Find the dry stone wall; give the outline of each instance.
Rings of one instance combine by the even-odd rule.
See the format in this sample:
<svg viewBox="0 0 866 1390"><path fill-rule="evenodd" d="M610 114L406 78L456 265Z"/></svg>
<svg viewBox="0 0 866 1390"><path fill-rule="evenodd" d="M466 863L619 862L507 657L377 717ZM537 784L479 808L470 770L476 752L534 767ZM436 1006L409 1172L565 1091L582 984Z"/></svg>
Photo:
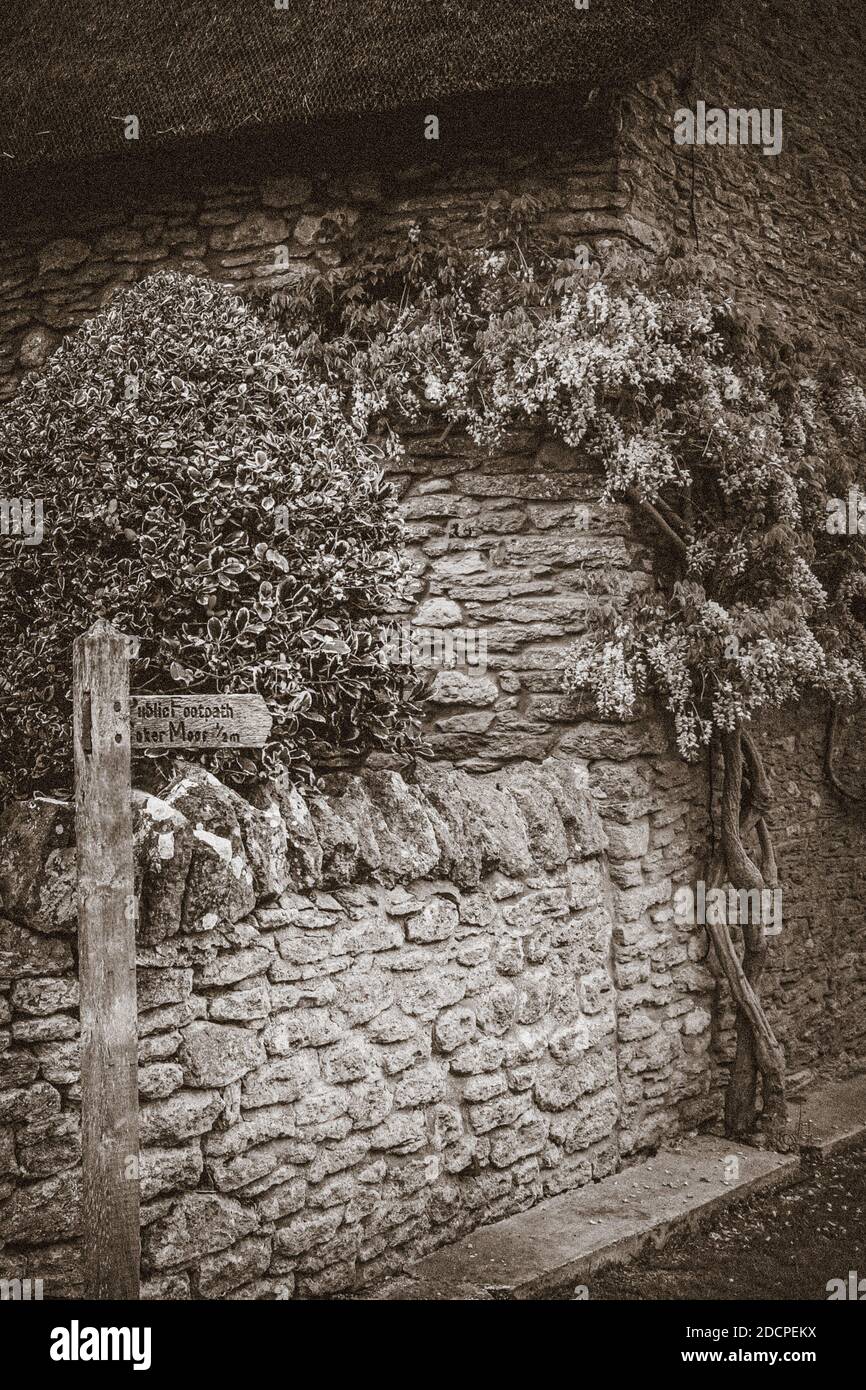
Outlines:
<svg viewBox="0 0 866 1390"><path fill-rule="evenodd" d="M615 1170L621 1160L616 990L612 971L613 897L604 857L606 838L581 765L551 760L482 777L425 766L412 785L389 771L339 777L308 805L295 791L265 792L254 806L199 769L187 768L162 798L136 794L143 1272L147 1297L280 1297L330 1294L370 1279L465 1230ZM70 807L37 800L6 811L0 853L0 1244L2 1276L43 1278L48 1294L69 1295L79 1286L80 1117L73 843Z"/></svg>
<svg viewBox="0 0 866 1390"><path fill-rule="evenodd" d="M276 1298L323 1296L361 1286L467 1230L614 1171L718 1113L734 1021L706 960L706 935L675 920L672 891L696 875L701 774L662 753L639 756L557 757L483 773L421 763L412 781L386 770L328 776L324 793L306 800L290 788L265 788L246 800L197 767L183 767L162 797L134 792L138 927L143 1285L147 1298ZM0 828L0 1278L42 1278L49 1296L80 1292L80 1079L73 817L68 803L42 799L7 808ZM767 978L770 1013L794 1066L817 1068L863 1058L866 1031L866 971L859 904L846 862L856 840L834 842L848 898L836 914L804 887L815 840L845 825L820 785L820 765L806 758L799 773L812 819L779 824L782 864L798 897ZM794 727L780 730L780 755L790 751Z"/></svg>

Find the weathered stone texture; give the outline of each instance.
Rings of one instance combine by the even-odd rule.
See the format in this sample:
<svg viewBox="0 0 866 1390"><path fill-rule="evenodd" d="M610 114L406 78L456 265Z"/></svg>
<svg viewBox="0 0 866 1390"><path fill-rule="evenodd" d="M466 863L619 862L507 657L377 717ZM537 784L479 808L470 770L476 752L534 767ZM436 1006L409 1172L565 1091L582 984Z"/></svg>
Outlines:
<svg viewBox="0 0 866 1390"><path fill-rule="evenodd" d="M333 776L302 829L307 865L319 864L317 883L300 892L286 886L287 864L304 818L258 811L204 773L185 768L162 798L136 797L138 883L149 909L140 915L139 989L143 1267L148 1297L282 1297L271 1286L307 1294L353 1286L379 1271L383 1257L399 1259L544 1193L565 1154L587 1153L616 1133L619 1110L611 978L605 969L614 927L602 893L604 832L581 769L551 760L482 777L441 767L422 767L414 784L386 771ZM10 921L3 1006L10 1031L0 1081L0 1221L2 1258L36 1267L44 1241L78 1235L79 1083L73 1037L77 1032L77 983L51 917L35 933ZM43 858L26 892L16 888L12 853L0 848L10 868L9 903L26 916L37 902L59 902L66 869ZM576 956L586 911L593 911L607 948L599 960ZM177 863L152 858L152 826L184 829L175 835ZM6 817L12 850L35 822L29 804ZM600 1099L583 1140L578 1116L587 1096ZM575 1120L561 1143L551 1131L553 1115Z"/></svg>
<svg viewBox="0 0 866 1390"><path fill-rule="evenodd" d="M355 1287L468 1229L607 1173L681 1130L716 1115L733 1037L730 1009L714 1012L716 983L705 958L704 934L675 917L672 893L697 875L707 826L703 774L649 753L627 761L554 759L483 773L423 764L411 784L392 771L331 775L303 814L295 801L267 817L207 775L185 768L162 798L139 799L139 816L214 828L178 846L179 863L137 880L151 907L140 919L139 970L143 1257L147 1297L308 1297ZM13 851L39 821L26 804L7 816L0 851L11 909L33 921L35 904L54 904L35 930L9 919L0 931L0 1267L48 1270L57 1290L78 1287L79 1163L78 995L70 944L55 926L70 914L67 865L49 856L18 890ZM863 1053L865 981L855 911L829 919L820 909L809 864L814 844L831 840L841 873L859 834L822 787L817 735L798 763L796 794L811 808L801 825L779 818L780 861L791 891L790 919L767 976L768 1005L794 1065L824 1065ZM769 759L783 788L795 732L778 723ZM149 830L135 841L139 863L149 863ZM49 1240L68 1253L41 1264ZM839 756L851 753L849 728Z"/></svg>

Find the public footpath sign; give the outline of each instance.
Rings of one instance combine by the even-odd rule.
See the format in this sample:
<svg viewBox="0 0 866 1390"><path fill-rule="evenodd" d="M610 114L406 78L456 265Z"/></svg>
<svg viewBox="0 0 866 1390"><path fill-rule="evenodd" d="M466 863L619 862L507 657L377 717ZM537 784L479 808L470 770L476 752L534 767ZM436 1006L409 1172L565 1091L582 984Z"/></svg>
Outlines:
<svg viewBox="0 0 866 1390"><path fill-rule="evenodd" d="M271 728L272 718L260 695L129 694L129 660L138 648L135 640L100 620L73 642L73 717L81 1015L83 1219L86 1298L104 1300L138 1300L140 1293L138 1046L136 983L136 916L131 799L131 759L134 752L187 748L192 750L264 746Z"/></svg>
<svg viewBox="0 0 866 1390"><path fill-rule="evenodd" d="M141 694L130 696L132 752L176 748L211 749L235 747L260 747L265 744L271 730L272 718L262 697L254 694L220 696L214 695Z"/></svg>

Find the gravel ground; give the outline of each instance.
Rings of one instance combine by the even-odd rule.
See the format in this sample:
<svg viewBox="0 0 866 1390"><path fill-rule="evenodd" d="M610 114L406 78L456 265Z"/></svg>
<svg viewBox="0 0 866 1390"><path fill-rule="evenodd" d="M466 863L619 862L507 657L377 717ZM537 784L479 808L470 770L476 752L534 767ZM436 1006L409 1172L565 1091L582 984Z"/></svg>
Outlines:
<svg viewBox="0 0 866 1390"><path fill-rule="evenodd" d="M866 1301L866 1147L859 1147L812 1166L791 1187L760 1194L713 1217L705 1227L673 1236L661 1251L648 1252L626 1265L612 1267L593 1275L588 1287L590 1300L828 1300L827 1281L838 1277L846 1281L852 1269L865 1281L861 1297Z"/></svg>

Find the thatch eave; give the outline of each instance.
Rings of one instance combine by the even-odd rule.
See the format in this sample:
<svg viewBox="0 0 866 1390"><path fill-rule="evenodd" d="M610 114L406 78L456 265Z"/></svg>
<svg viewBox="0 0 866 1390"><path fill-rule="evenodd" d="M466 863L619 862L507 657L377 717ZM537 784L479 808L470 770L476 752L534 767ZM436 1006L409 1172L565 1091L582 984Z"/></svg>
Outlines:
<svg viewBox="0 0 866 1390"><path fill-rule="evenodd" d="M379 116L499 93L570 91L585 102L656 72L696 36L710 8L706 0L593 0L586 11L576 9L572 0L492 0L352 0L286 0L288 8L277 10L271 0L160 0L118 0L7 0L7 40L0 52L0 160L5 173L126 154L131 143L151 152L189 142L234 138L337 121L376 122ZM139 141L125 140L129 115L139 119Z"/></svg>

